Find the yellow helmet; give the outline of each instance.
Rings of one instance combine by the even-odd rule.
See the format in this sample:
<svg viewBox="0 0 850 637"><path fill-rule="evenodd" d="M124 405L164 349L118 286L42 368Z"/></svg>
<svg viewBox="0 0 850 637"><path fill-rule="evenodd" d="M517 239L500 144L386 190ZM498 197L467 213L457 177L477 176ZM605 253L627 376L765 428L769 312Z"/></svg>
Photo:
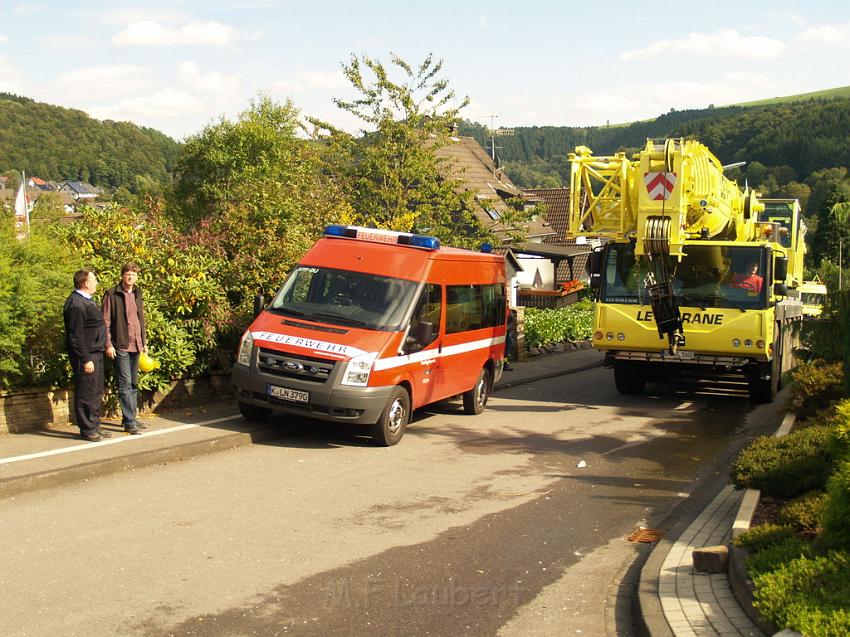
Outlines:
<svg viewBox="0 0 850 637"><path fill-rule="evenodd" d="M144 372L150 372L160 367L160 363L143 351L139 356L139 369Z"/></svg>

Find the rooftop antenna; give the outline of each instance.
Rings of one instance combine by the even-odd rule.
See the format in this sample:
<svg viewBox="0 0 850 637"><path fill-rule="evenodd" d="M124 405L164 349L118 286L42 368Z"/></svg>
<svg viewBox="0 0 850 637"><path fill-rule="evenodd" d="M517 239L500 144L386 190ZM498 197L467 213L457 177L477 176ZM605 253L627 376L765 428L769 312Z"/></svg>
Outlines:
<svg viewBox="0 0 850 637"><path fill-rule="evenodd" d="M493 175L495 179L497 176L497 161L496 150L503 148L495 146L495 136L514 135L514 129L510 128L495 128L495 119L500 116L493 114L489 115L489 116L491 120L491 125L489 130L490 134L491 147L490 148L490 153L493 164Z"/></svg>

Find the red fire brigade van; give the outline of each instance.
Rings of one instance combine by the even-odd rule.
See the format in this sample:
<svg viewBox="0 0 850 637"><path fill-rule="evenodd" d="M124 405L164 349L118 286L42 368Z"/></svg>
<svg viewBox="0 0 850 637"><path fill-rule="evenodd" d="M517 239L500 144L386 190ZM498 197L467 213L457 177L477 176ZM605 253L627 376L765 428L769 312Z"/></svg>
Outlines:
<svg viewBox="0 0 850 637"><path fill-rule="evenodd" d="M503 257L441 246L435 237L348 226L329 226L320 240L306 254L279 291L243 335L231 377L242 415L249 420L266 419L274 410L326 420L369 424L374 442L385 447L400 442L413 409L462 393L464 411L473 415L483 411L494 383L501 376L506 328L506 279Z"/></svg>

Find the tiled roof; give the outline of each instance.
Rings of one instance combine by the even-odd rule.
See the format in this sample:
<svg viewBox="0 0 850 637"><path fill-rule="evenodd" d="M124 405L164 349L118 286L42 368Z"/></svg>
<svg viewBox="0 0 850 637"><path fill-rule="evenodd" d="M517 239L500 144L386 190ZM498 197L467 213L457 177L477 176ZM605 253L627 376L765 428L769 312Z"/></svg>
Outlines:
<svg viewBox="0 0 850 637"><path fill-rule="evenodd" d="M561 188L529 189L524 192L543 200L547 207L546 219L554 231L556 235L545 238L544 243L566 246L576 246L576 240L565 238L565 234L568 229L570 188ZM585 278L585 271L587 255L578 255L573 260L573 277L578 278ZM557 277L559 282L569 280L571 277L567 262L562 262L558 268Z"/></svg>
<svg viewBox="0 0 850 637"><path fill-rule="evenodd" d="M83 182L79 181L68 181L64 183L70 188L76 192L80 194L95 194L93 187Z"/></svg>
<svg viewBox="0 0 850 637"><path fill-rule="evenodd" d="M448 160L444 163L448 172L448 176L463 183L463 187L473 192L480 209L476 208L475 213L485 225L492 226L494 220L510 209L504 199L523 196L523 192L516 186L502 170L495 167L492 159L473 137L451 137L449 143L436 149L436 156ZM542 220L529 223L527 233L529 237L545 237L553 232ZM496 224L495 231L499 234L500 227ZM488 208L494 214L487 213Z"/></svg>

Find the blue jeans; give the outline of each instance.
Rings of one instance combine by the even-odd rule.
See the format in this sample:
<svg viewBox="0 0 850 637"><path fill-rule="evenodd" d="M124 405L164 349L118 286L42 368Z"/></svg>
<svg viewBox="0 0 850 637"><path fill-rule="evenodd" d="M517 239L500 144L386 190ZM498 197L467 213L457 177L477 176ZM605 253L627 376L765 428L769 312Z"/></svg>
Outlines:
<svg viewBox="0 0 850 637"><path fill-rule="evenodd" d="M122 424L126 427L133 427L137 425L137 406L138 386L139 352L115 351L114 365L118 382L118 395L122 413Z"/></svg>

